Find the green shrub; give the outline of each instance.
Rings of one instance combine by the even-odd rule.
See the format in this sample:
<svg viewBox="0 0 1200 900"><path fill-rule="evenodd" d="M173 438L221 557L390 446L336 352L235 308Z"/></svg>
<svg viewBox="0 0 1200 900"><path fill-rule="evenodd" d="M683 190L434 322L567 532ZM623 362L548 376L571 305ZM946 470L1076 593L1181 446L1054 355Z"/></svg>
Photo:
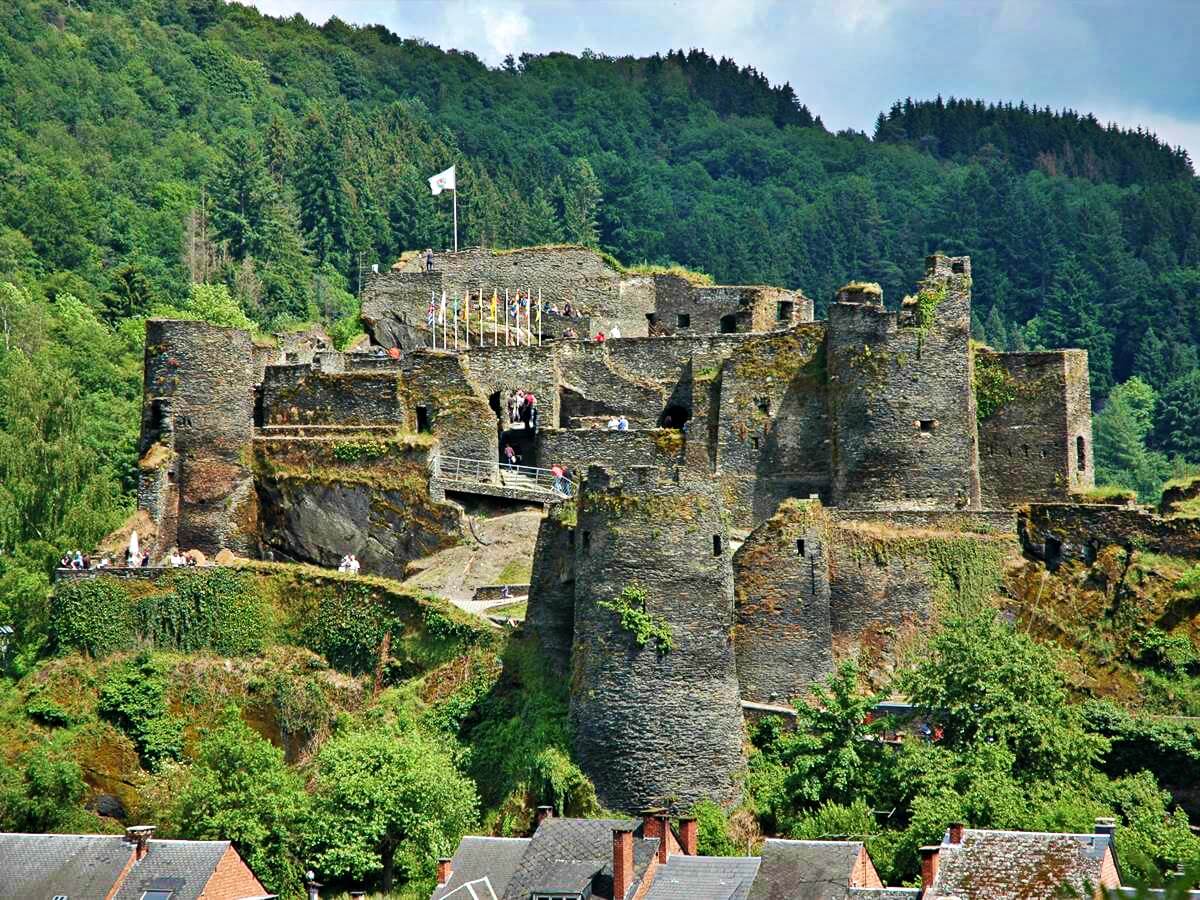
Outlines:
<svg viewBox="0 0 1200 900"><path fill-rule="evenodd" d="M122 585L113 578L88 578L65 582L56 587L50 603L50 628L53 644L59 651L76 650L93 657L100 657L132 646L135 636L129 596Z"/></svg>
<svg viewBox="0 0 1200 900"><path fill-rule="evenodd" d="M193 651L208 649L227 655L249 655L260 651L270 633L270 612L249 575L221 568L208 571L178 572L170 576L168 593L151 595L138 603L136 609L137 630L140 636L157 647Z"/></svg>
<svg viewBox="0 0 1200 900"><path fill-rule="evenodd" d="M598 606L616 613L619 618L621 627L632 634L640 648L653 641L656 649L661 653L669 652L673 647L673 638L669 624L663 617L650 614L646 610L647 591L636 582L626 586L614 600L597 602Z"/></svg>
<svg viewBox="0 0 1200 900"><path fill-rule="evenodd" d="M168 712L166 701L166 682L160 669L146 653L112 670L101 687L97 709L99 714L124 732L133 741L144 767L155 772L165 760L179 760L182 755L182 721Z"/></svg>

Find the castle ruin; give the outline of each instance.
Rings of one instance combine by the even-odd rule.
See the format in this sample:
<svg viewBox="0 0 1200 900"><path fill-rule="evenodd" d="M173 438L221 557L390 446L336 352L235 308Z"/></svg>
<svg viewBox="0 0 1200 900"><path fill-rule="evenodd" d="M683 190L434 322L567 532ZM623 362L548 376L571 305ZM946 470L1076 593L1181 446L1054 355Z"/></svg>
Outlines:
<svg viewBox="0 0 1200 900"><path fill-rule="evenodd" d="M514 503L557 503L537 481L510 477L501 465L502 446L514 446L526 466L567 465L583 481L573 514L544 517L535 550L527 629L569 680L576 751L607 806L629 810L655 805L684 808L704 796L731 803L738 795L744 712L782 707L846 655L859 654L881 669L971 581L947 559L1002 552L1015 538L1015 507L1032 502L1065 503L1094 485L1087 357L1081 349L1000 354L970 343L970 258L931 255L915 293L890 310L875 284L850 284L837 293L823 322L804 293L769 287L699 285L679 275L628 273L582 247L439 254L430 273L416 260L367 280L362 313L374 347L400 352L339 352L315 344L259 345L243 332L192 322L150 321L147 332L139 504L157 523L159 551L175 545L331 565L353 551L369 571L403 578L406 563L460 540L463 498L479 494ZM501 293L507 286L581 315L543 314L541 344L513 346L489 328L455 350L431 349L426 317L432 296ZM512 428L503 401L515 387L537 395L541 428ZM616 325L624 337L602 341L563 338L568 328L585 337ZM616 415L631 423L625 432L604 427Z"/></svg>

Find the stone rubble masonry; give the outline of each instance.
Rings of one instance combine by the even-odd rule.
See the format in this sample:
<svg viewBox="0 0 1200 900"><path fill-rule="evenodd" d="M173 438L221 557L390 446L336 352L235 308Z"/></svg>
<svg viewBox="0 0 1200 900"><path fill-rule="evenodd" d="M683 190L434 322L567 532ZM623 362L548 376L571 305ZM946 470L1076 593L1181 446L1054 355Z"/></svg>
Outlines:
<svg viewBox="0 0 1200 900"><path fill-rule="evenodd" d="M1007 380L1004 387L1011 398L979 424L981 470L985 507L1014 507L1030 501L1049 502L1065 499L1068 494L1085 492L1094 486L1094 467L1092 463L1090 393L1086 350L1071 350L1007 353L977 350L976 366L999 368Z"/></svg>
<svg viewBox="0 0 1200 900"><path fill-rule="evenodd" d="M742 721L733 644L733 578L730 549L716 485L709 478L674 481L652 467L635 467L622 476L593 465L580 498L575 541L575 611L570 710L576 753L606 807L631 811L657 805L684 811L705 797L730 806L740 797L739 773L743 770ZM640 647L617 613L598 604L617 600L628 587L645 591L645 613L668 626L673 647L663 652L652 641Z"/></svg>
<svg viewBox="0 0 1200 900"><path fill-rule="evenodd" d="M1031 504L1018 512L1018 533L1026 553L1045 562L1052 568L1060 562L1093 562L1099 550L1110 544L1119 543L1131 550L1135 548L1144 552L1194 559L1200 556L1200 520L1192 518L1165 518L1137 505L1065 504Z"/></svg>
<svg viewBox="0 0 1200 900"><path fill-rule="evenodd" d="M538 643L552 668L559 673L569 672L575 622L575 549L576 531L552 515L542 518L536 542L528 596L525 629Z"/></svg>
<svg viewBox="0 0 1200 900"><path fill-rule="evenodd" d="M981 507L976 420L969 339L970 317L970 258L933 256L926 260L926 275L917 298L907 298L898 313L885 310L880 293L845 289L830 307L828 339L829 405L832 412L833 504L862 508L977 509Z"/></svg>
<svg viewBox="0 0 1200 900"><path fill-rule="evenodd" d="M828 530L819 501L785 501L773 517L753 531L733 557L736 610L735 650L741 698L760 703L785 703L803 694L810 683L828 675L833 669L829 562L827 554Z"/></svg>
<svg viewBox="0 0 1200 900"><path fill-rule="evenodd" d="M624 337L645 337L652 321L657 334L767 331L813 320L813 302L801 292L766 286L699 286L676 274L640 275L621 271L596 252L582 247L544 247L501 251L477 249L435 254L433 272L426 273L424 254L418 254L391 271L369 275L363 298L363 317L376 344L413 349L429 342L415 332L426 327L430 298L439 302L443 291L451 298L482 292L487 303L494 289L502 302L505 289L529 293L561 308L567 302L587 318L576 321L546 314L542 320L543 335L558 336L569 326L584 338L600 330L608 333L618 324Z"/></svg>
<svg viewBox="0 0 1200 900"><path fill-rule="evenodd" d="M249 333L198 322L151 319L147 323L142 428L139 449L144 464L158 456L162 465L145 467L140 474L147 484L144 498L159 527L158 556L176 545L212 554L224 547L246 555L254 547L255 500L246 458L253 435L256 376Z"/></svg>

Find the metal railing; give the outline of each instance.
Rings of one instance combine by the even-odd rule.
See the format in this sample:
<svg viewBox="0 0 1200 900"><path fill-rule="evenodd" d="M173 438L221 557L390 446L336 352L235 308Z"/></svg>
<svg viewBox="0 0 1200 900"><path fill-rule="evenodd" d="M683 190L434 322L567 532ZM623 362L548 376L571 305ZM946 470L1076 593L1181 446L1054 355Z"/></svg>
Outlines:
<svg viewBox="0 0 1200 900"><path fill-rule="evenodd" d="M575 496L577 489L577 482L564 476L555 476L551 469L509 464L495 461L453 456L438 456L433 460L431 474L447 482L484 484L523 488L535 488L567 498Z"/></svg>

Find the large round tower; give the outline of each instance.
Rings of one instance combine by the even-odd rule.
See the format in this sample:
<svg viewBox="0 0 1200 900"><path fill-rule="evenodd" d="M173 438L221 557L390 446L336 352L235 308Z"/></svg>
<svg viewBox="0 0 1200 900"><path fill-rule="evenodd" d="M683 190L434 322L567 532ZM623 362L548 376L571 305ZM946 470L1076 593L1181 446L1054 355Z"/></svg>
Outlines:
<svg viewBox="0 0 1200 900"><path fill-rule="evenodd" d="M707 797L728 806L739 798L739 774L744 767L742 718L732 639L733 597L731 555L716 482L706 479L676 481L654 467L634 467L623 477L593 465L580 500L575 545L575 613L571 684L571 711L577 753L606 807L630 811L656 806L684 809Z"/></svg>

